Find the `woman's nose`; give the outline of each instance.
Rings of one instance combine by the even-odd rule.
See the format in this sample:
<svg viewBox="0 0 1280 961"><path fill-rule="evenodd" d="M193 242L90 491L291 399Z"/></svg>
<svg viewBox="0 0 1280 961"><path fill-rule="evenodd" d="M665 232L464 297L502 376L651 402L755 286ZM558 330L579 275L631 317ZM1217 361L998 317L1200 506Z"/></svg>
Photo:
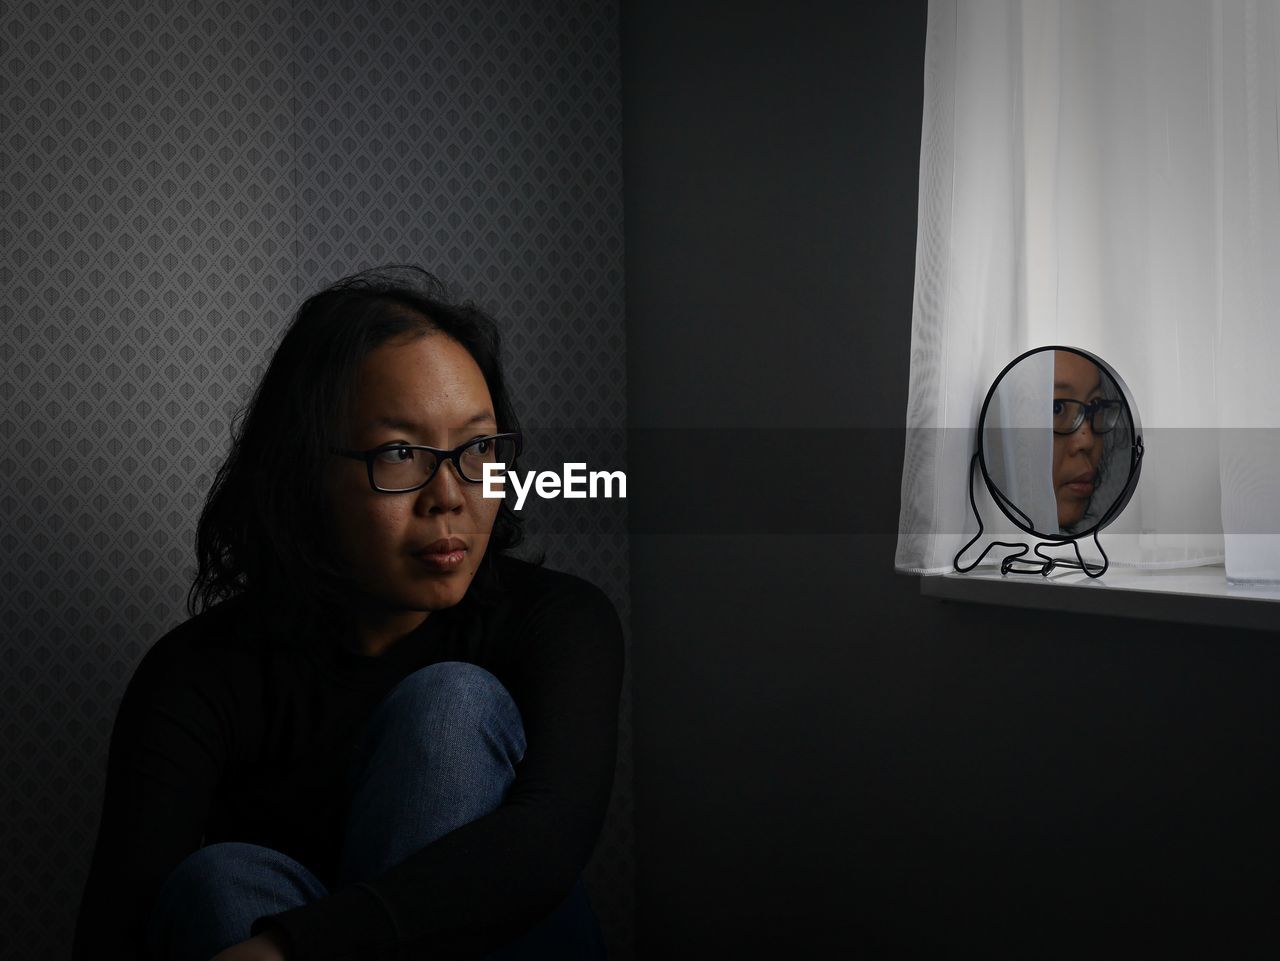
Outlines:
<svg viewBox="0 0 1280 961"><path fill-rule="evenodd" d="M461 486L463 482L457 473L453 461L446 461L437 468L430 482L418 491L416 507L420 513L456 512L460 510L465 500Z"/></svg>
<svg viewBox="0 0 1280 961"><path fill-rule="evenodd" d="M1091 448L1096 440L1098 436L1093 432L1091 418L1086 418L1071 438L1071 445L1073 449L1082 450Z"/></svg>

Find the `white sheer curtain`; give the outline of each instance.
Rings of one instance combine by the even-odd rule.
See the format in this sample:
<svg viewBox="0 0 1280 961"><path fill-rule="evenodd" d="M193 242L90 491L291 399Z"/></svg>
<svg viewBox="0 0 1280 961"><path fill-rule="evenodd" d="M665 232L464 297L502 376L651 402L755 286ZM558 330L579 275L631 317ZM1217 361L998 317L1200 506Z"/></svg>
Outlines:
<svg viewBox="0 0 1280 961"><path fill-rule="evenodd" d="M967 473L984 392L1007 362L1032 347L1054 344L1084 348L1104 357L1124 379L1135 397L1148 445L1138 493L1102 538L1113 564L1173 568L1226 561L1229 575L1280 578L1280 62L1280 0L931 0L929 7L910 385L897 566L916 573L949 571L955 552L977 529L967 503ZM990 501L979 501L990 534L1007 533Z"/></svg>
<svg viewBox="0 0 1280 961"><path fill-rule="evenodd" d="M1054 351L1043 351L1026 358L1002 380L1000 388L993 396L984 425L983 445L988 454L988 467L994 481L1006 497L1022 511L1024 518L1034 530L1051 533L1059 532L1058 508L1052 483L1053 438L1051 417L1054 379Z"/></svg>

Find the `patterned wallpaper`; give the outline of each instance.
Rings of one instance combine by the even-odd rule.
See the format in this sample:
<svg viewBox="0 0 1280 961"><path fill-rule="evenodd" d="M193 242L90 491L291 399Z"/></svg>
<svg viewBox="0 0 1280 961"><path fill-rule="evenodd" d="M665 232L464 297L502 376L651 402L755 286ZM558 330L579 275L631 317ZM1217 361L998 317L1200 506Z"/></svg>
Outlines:
<svg viewBox="0 0 1280 961"><path fill-rule="evenodd" d="M289 315L305 293L365 266L396 261L421 263L504 322L511 379L522 416L535 431L588 425L608 433L598 458L623 468L625 411L619 65L616 3L478 0L436 2L10 2L0 9L0 621L0 776L0 957L66 956L99 817L109 731L125 684L148 646L183 618L198 510L228 441L231 416L247 397ZM630 693L624 695L621 748L614 802L586 880L616 958L632 957L632 821ZM552 566L580 573L604 587L628 621L625 514L585 510L532 516L530 530Z"/></svg>

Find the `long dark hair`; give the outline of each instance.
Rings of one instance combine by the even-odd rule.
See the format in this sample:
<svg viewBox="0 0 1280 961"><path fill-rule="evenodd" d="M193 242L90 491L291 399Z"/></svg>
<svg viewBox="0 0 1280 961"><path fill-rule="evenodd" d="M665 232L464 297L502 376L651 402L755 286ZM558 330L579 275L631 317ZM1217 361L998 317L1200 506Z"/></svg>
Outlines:
<svg viewBox="0 0 1280 961"><path fill-rule="evenodd" d="M394 264L351 275L306 298L294 315L249 402L233 419L231 450L215 476L195 531L198 566L186 603L190 615L242 594L257 601L265 618L292 633L349 628L353 585L335 558L328 534L323 479L332 446L350 446L342 435L355 399L357 373L363 359L378 346L397 336L443 332L465 347L482 372L492 399L499 432L519 430L500 362L500 340L496 323L473 303L451 303L441 281L418 266ZM512 550L523 538L521 519L504 500L500 505L482 565L472 586L481 594L493 589L492 554Z"/></svg>

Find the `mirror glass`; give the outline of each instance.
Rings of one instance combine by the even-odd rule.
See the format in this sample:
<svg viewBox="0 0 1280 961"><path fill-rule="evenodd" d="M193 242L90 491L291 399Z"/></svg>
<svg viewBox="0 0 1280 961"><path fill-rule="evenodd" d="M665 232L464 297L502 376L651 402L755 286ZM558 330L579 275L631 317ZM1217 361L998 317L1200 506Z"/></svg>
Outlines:
<svg viewBox="0 0 1280 961"><path fill-rule="evenodd" d="M1024 354L1006 367L988 392L979 426L979 458L985 481L998 506L1019 528L1047 540L1066 540L1091 534L1116 518L1133 493L1141 461L1140 430L1132 397L1121 379L1103 360L1085 350L1067 347L1042 347Z"/></svg>

